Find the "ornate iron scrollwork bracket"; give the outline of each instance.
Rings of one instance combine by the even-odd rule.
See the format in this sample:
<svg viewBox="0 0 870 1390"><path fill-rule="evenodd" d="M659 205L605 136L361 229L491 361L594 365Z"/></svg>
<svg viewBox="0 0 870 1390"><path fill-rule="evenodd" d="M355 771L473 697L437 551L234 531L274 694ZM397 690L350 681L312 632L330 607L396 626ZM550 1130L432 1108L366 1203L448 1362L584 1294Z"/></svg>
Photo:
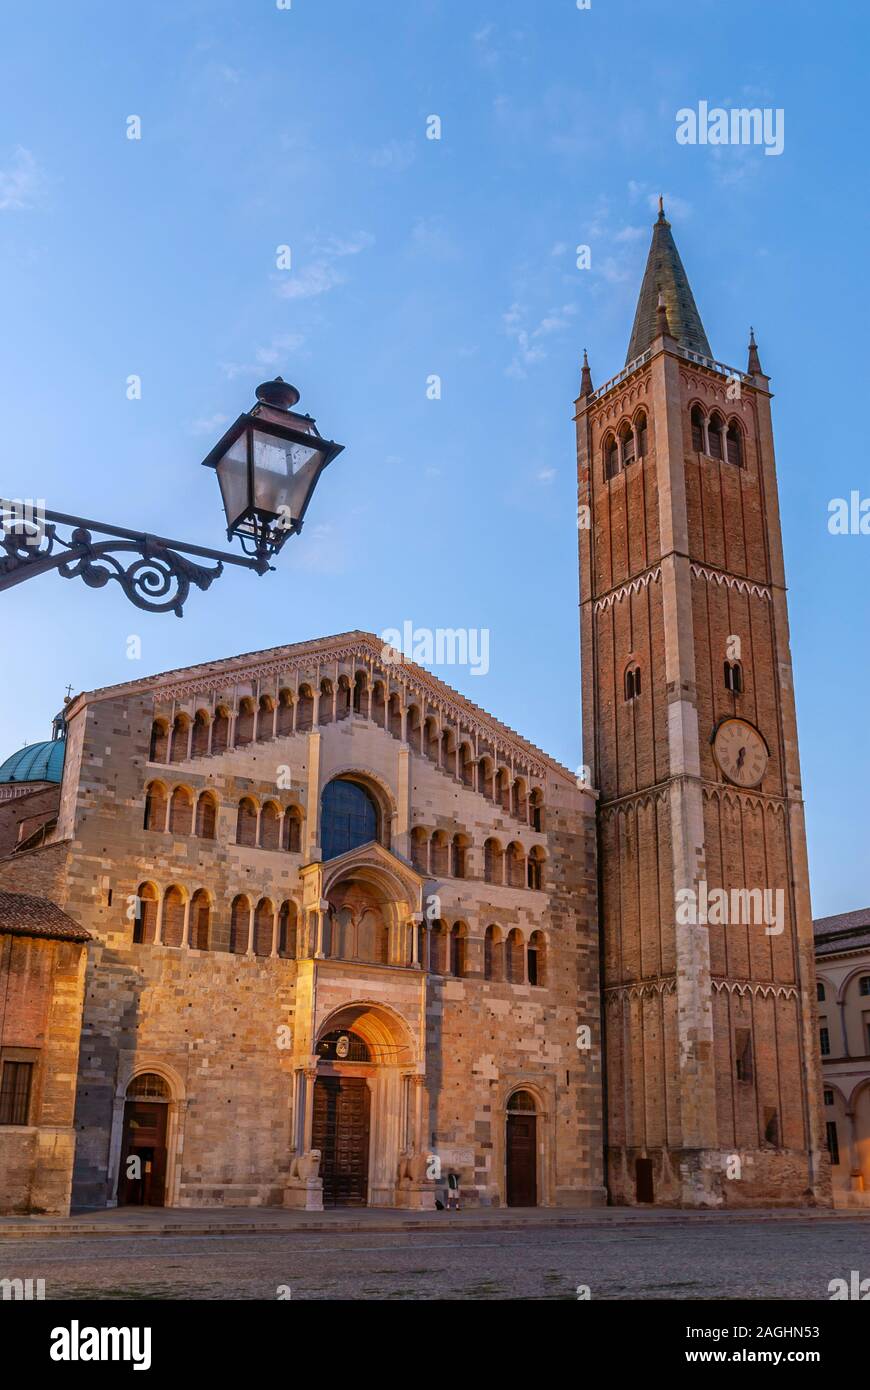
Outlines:
<svg viewBox="0 0 870 1390"><path fill-rule="evenodd" d="M0 592L33 577L54 570L64 578L81 578L90 588L102 588L112 580L118 581L129 600L139 608L152 613L174 612L180 618L192 585L204 591L222 574L225 563L237 564L264 574L270 567L264 556L248 557L226 554L189 544L44 510L22 517L20 509L0 501ZM217 561L213 567L205 567L187 558L188 554ZM72 529L68 537L59 535L58 526ZM116 557L127 554L137 557L129 563ZM94 532L108 539L94 539Z"/></svg>

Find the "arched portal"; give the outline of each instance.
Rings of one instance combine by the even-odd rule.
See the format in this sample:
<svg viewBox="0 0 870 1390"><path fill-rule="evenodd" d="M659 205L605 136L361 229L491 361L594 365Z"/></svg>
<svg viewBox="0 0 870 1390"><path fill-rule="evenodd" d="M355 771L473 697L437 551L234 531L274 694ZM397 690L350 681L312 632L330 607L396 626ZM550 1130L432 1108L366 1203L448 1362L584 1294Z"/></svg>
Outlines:
<svg viewBox="0 0 870 1390"><path fill-rule="evenodd" d="M537 1108L534 1096L528 1090L517 1090L509 1097L506 1116L506 1200L508 1206L521 1207L535 1207L538 1201L537 1184Z"/></svg>
<svg viewBox="0 0 870 1390"><path fill-rule="evenodd" d="M311 1109L311 1136L305 1147L319 1151L324 1206L393 1206L400 1154L415 1147L417 1120L412 1098L415 1051L408 1025L392 1010L377 1003L363 1002L342 1007L329 1015L320 1026L315 1045L317 1065Z"/></svg>
<svg viewBox="0 0 870 1390"><path fill-rule="evenodd" d="M118 1185L118 1205L143 1205L160 1207L165 1206L167 1161L167 1135L171 1094L169 1086L165 1079L156 1073L146 1072L135 1076L127 1087L124 1108L122 1143Z"/></svg>

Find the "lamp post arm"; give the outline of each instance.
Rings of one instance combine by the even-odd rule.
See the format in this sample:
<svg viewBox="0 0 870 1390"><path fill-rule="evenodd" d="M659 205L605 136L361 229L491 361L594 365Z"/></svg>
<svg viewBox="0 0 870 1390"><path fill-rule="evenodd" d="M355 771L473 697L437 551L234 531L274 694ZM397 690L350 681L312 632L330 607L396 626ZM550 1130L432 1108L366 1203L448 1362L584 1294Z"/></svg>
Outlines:
<svg viewBox="0 0 870 1390"><path fill-rule="evenodd" d="M53 569L66 578L80 577L90 587L101 588L111 579L117 580L132 603L146 611L181 613L192 584L205 591L222 572L224 564L232 564L264 573L271 568L265 556L243 556L57 512L39 509L24 517L20 504L0 503L0 592ZM212 569L191 562L186 555L218 561ZM129 552L139 557L126 567L114 556ZM58 534L58 527L72 528L68 539ZM93 533L109 538L95 541Z"/></svg>

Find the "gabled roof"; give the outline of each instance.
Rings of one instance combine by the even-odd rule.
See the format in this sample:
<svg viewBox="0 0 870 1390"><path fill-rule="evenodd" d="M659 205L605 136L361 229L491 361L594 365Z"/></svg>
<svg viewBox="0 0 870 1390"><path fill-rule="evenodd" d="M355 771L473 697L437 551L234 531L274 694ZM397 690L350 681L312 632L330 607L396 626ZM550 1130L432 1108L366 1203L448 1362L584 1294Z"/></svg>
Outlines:
<svg viewBox="0 0 870 1390"><path fill-rule="evenodd" d="M450 709L457 718L473 719L488 727L494 737L516 745L529 760L553 771L576 782L576 774L423 667L404 657L399 664L384 663L385 644L383 639L361 629L350 632L248 653L164 672L153 676L81 693L73 698L66 711L68 721L76 714L79 701L89 702L115 697L120 694L153 693L155 697L168 702L175 698L186 698L192 687L201 689L225 687L234 680L264 673L264 667L272 673L322 659L323 663L356 657L406 677L409 683L429 693L435 702Z"/></svg>
<svg viewBox="0 0 870 1390"><path fill-rule="evenodd" d="M694 297L660 200L659 216L653 228L652 240L640 292L626 359L626 365L644 353L658 335L657 316L659 293L663 295L671 336L682 346L712 359L712 354Z"/></svg>
<svg viewBox="0 0 870 1390"><path fill-rule="evenodd" d="M815 920L813 925L814 931L816 956L827 956L870 948L870 908L866 908Z"/></svg>
<svg viewBox="0 0 870 1390"><path fill-rule="evenodd" d="M84 942L91 940L90 934L49 899L33 895L0 890L0 935L6 934Z"/></svg>

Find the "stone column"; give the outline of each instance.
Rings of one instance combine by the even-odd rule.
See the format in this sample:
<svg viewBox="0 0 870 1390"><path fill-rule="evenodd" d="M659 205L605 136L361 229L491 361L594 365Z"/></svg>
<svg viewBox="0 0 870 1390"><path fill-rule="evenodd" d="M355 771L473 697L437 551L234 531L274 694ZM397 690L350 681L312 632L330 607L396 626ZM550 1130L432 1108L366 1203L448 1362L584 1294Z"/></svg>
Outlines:
<svg viewBox="0 0 870 1390"><path fill-rule="evenodd" d="M314 1089L317 1071L316 1064L307 1065L304 1070L305 1085L304 1090L304 1119L302 1151L308 1153L312 1147L313 1119Z"/></svg>

